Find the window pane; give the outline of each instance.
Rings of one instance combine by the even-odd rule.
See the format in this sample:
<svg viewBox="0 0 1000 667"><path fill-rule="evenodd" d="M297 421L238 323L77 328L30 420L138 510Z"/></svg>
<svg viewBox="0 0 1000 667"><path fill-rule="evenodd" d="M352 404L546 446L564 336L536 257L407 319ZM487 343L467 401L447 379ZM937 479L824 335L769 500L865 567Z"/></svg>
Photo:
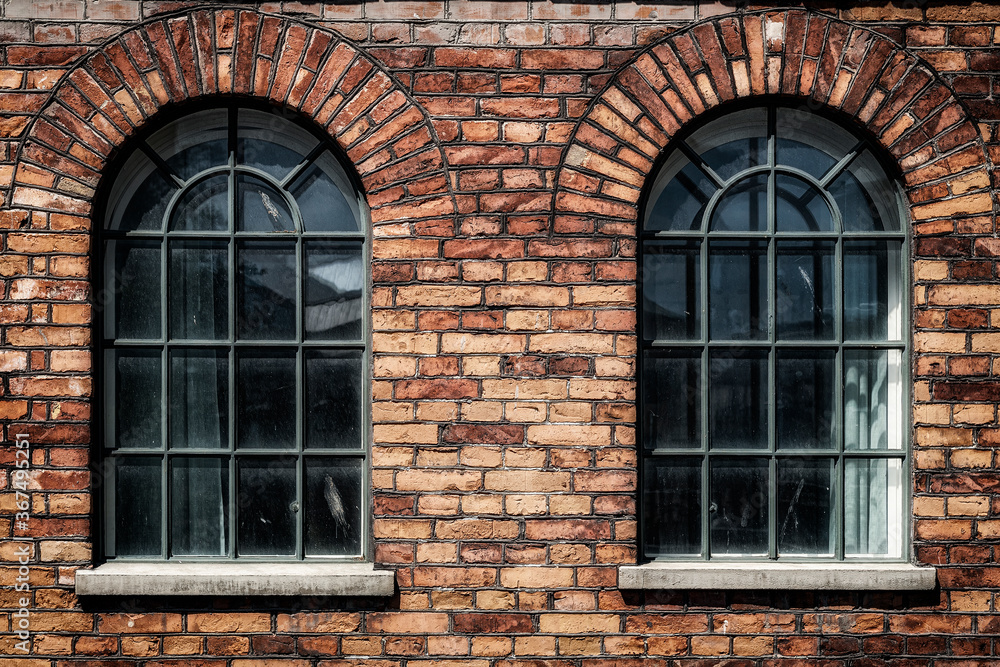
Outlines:
<svg viewBox="0 0 1000 667"><path fill-rule="evenodd" d="M181 196L171 214L169 229L173 231L225 231L229 229L229 174L217 174L199 182Z"/></svg>
<svg viewBox="0 0 1000 667"><path fill-rule="evenodd" d="M306 473L305 556L361 556L361 536L363 532L362 509L362 458L324 458L310 457L305 459Z"/></svg>
<svg viewBox="0 0 1000 667"><path fill-rule="evenodd" d="M843 381L845 430L844 440L845 448L850 450L869 449L902 449L902 430L901 423L903 389L902 382L901 354L899 350L844 350L844 377Z"/></svg>
<svg viewBox="0 0 1000 667"><path fill-rule="evenodd" d="M107 246L107 255L113 258L113 270L106 275L106 285L113 290L113 302L106 312L106 324L111 335L118 339L159 339L161 335L161 250L159 241L108 241Z"/></svg>
<svg viewBox="0 0 1000 667"><path fill-rule="evenodd" d="M649 449L670 448L701 448L701 349L697 350L647 351L643 353L643 438L645 447Z"/></svg>
<svg viewBox="0 0 1000 667"><path fill-rule="evenodd" d="M298 165L319 141L306 130L296 125L277 113L271 113L250 109L240 109L238 113L239 119L237 146L239 164L250 166L266 172L279 179L287 175L294 167Z"/></svg>
<svg viewBox="0 0 1000 667"><path fill-rule="evenodd" d="M851 133L832 122L811 112L779 106L776 110L776 160L778 164L790 166L801 170L819 179L823 176L856 145L857 141Z"/></svg>
<svg viewBox="0 0 1000 667"><path fill-rule="evenodd" d="M283 194L258 178L240 173L237 177L237 231L254 232L286 232L295 231L293 217Z"/></svg>
<svg viewBox="0 0 1000 667"><path fill-rule="evenodd" d="M760 173L748 177L728 189L718 202L712 214L710 231L766 231L768 227L768 174Z"/></svg>
<svg viewBox="0 0 1000 667"><path fill-rule="evenodd" d="M226 242L194 241L174 241L169 244L170 270L169 282L170 334L171 339L191 339L224 340L229 337L228 306L228 252Z"/></svg>
<svg viewBox="0 0 1000 667"><path fill-rule="evenodd" d="M701 338L701 277L700 242L674 241L670 242L651 242L643 244L642 274L641 278L643 330L644 340L664 339L689 340Z"/></svg>
<svg viewBox="0 0 1000 667"><path fill-rule="evenodd" d="M298 204L305 232L357 232L361 230L360 207L351 185L338 161L328 152L324 152L288 189Z"/></svg>
<svg viewBox="0 0 1000 667"><path fill-rule="evenodd" d="M227 351L207 350L174 350L170 354L170 448L229 448L228 423L228 355Z"/></svg>
<svg viewBox="0 0 1000 667"><path fill-rule="evenodd" d="M157 457L120 457L115 460L115 552L117 556L161 556L161 486L161 459Z"/></svg>
<svg viewBox="0 0 1000 667"><path fill-rule="evenodd" d="M776 209L776 230L780 232L800 232L815 231L830 232L835 231L833 216L821 192L805 181L785 174L776 174L775 181Z"/></svg>
<svg viewBox="0 0 1000 667"><path fill-rule="evenodd" d="M111 390L117 399L115 405L116 429L114 445L120 448L160 448L162 443L162 422L161 355L160 350L127 349L108 351L114 362L115 381Z"/></svg>
<svg viewBox="0 0 1000 667"><path fill-rule="evenodd" d="M851 340L898 340L902 315L899 273L901 241L858 241L844 240L844 338Z"/></svg>
<svg viewBox="0 0 1000 667"><path fill-rule="evenodd" d="M764 556L768 551L768 461L764 459L715 458L711 460L710 513L711 555L745 555Z"/></svg>
<svg viewBox="0 0 1000 667"><path fill-rule="evenodd" d="M701 156L719 176L726 180L746 169L767 164L767 108L754 108L731 113L706 125L692 134L686 141L693 151Z"/></svg>
<svg viewBox="0 0 1000 667"><path fill-rule="evenodd" d="M811 449L835 447L835 389L837 380L835 369L835 350L780 350L776 357L776 436L778 449Z"/></svg>
<svg viewBox="0 0 1000 667"><path fill-rule="evenodd" d="M709 248L709 322L710 340L762 340L768 337L768 273L767 241L711 241Z"/></svg>
<svg viewBox="0 0 1000 667"><path fill-rule="evenodd" d="M858 459L850 458L845 460L845 554L856 556L881 556L900 557L902 538L901 522L902 510L902 461L898 459Z"/></svg>
<svg viewBox="0 0 1000 667"><path fill-rule="evenodd" d="M696 457L647 457L643 472L643 542L645 554L651 557L670 555L684 555L697 556L702 552L701 537L702 512L701 499L702 475L702 460Z"/></svg>
<svg viewBox="0 0 1000 667"><path fill-rule="evenodd" d="M682 152L678 150L671 154L656 180L651 190L645 223L645 229L651 231L667 230L671 231L694 230L701 229L704 212L716 188L707 175L700 169L686 158Z"/></svg>
<svg viewBox="0 0 1000 667"><path fill-rule="evenodd" d="M160 171L144 153L137 151L130 157L122 168L121 175L113 188L110 200L113 204L115 212L111 218L111 229L122 231L142 230L147 231L160 231L163 226L163 219L168 203L176 191L176 185Z"/></svg>
<svg viewBox="0 0 1000 667"><path fill-rule="evenodd" d="M265 556L294 555L295 551L297 513L296 492L296 461L291 458L263 457L251 457L238 460L238 473L237 548L240 556Z"/></svg>
<svg viewBox="0 0 1000 667"><path fill-rule="evenodd" d="M238 243L238 278L237 282L238 338L257 340L287 340L296 338L296 286L297 266L294 242L253 242L247 241Z"/></svg>
<svg viewBox="0 0 1000 667"><path fill-rule="evenodd" d="M871 153L865 150L831 185L830 190L841 212L844 224L844 230L849 232L900 231L900 217L897 188L886 176L885 172Z"/></svg>
<svg viewBox="0 0 1000 667"><path fill-rule="evenodd" d="M174 556L196 555L207 556L223 556L228 554L228 504L229 465L228 460L213 458L173 458L171 464L171 551Z"/></svg>
<svg viewBox="0 0 1000 667"><path fill-rule="evenodd" d="M306 447L361 449L363 445L363 434L361 410L363 393L362 359L360 351L330 352L306 352L305 363L306 384L304 394L309 402L306 418Z"/></svg>
<svg viewBox="0 0 1000 667"><path fill-rule="evenodd" d="M306 258L304 331L306 340L360 340L362 336L362 319L363 291L366 279L362 258L362 249L360 245L344 246L320 243L305 243Z"/></svg>
<svg viewBox="0 0 1000 667"><path fill-rule="evenodd" d="M780 339L832 340L835 335L835 270L835 243L831 241L779 241L777 245L777 275L776 298L777 334Z"/></svg>
<svg viewBox="0 0 1000 667"><path fill-rule="evenodd" d="M162 156L177 175L186 180L207 168L225 165L228 161L227 124L228 111L224 109L211 109L186 115L182 118L169 124L152 135L148 142L151 148Z"/></svg>
<svg viewBox="0 0 1000 667"><path fill-rule="evenodd" d="M721 350L711 352L709 385L710 435L710 446L714 449L767 449L768 431L768 360L766 351L750 350Z"/></svg>
<svg viewBox="0 0 1000 667"><path fill-rule="evenodd" d="M832 557L834 550L834 459L805 459L778 460L778 528L777 544L779 556L802 554L817 556Z"/></svg>
<svg viewBox="0 0 1000 667"><path fill-rule="evenodd" d="M237 397L238 447L245 449L275 449L295 447L296 425L296 375L294 351L272 350L237 350Z"/></svg>

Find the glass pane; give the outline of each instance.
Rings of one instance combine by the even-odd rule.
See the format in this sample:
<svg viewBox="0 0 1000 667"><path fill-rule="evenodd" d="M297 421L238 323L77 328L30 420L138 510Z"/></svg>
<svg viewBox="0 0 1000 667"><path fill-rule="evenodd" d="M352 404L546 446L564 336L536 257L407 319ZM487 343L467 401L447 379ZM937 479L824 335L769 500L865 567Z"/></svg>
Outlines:
<svg viewBox="0 0 1000 667"><path fill-rule="evenodd" d="M306 352L305 363L305 394L308 398L308 408L306 418L306 447L362 449L364 445L362 424L363 382L361 351L334 352L322 351Z"/></svg>
<svg viewBox="0 0 1000 667"><path fill-rule="evenodd" d="M294 351L272 350L237 350L237 401L238 447L245 449L278 449L295 447L296 425L296 376Z"/></svg>
<svg viewBox="0 0 1000 667"><path fill-rule="evenodd" d="M830 190L841 212L845 231L851 232L882 231L900 231L899 195L896 187L870 152L865 151L831 184Z"/></svg>
<svg viewBox="0 0 1000 667"><path fill-rule="evenodd" d="M110 199L113 205L110 228L121 231L141 230L146 231L158 231L162 229L164 213L171 198L177 189L173 182L157 169L149 158L141 151L135 151L125 163L114 185Z"/></svg>
<svg viewBox="0 0 1000 667"><path fill-rule="evenodd" d="M107 263L108 273L105 284L113 289L113 299L106 313L106 326L113 337L119 339L159 339L161 335L161 249L159 241L109 241L107 248L108 257L114 260Z"/></svg>
<svg viewBox="0 0 1000 667"><path fill-rule="evenodd" d="M362 458L321 458L311 457L305 459L306 481L305 497L306 513L304 517L305 556L360 556L363 530L362 509L363 502L362 479Z"/></svg>
<svg viewBox="0 0 1000 667"><path fill-rule="evenodd" d="M898 459L850 459L845 459L845 553L850 556L875 556L900 557L902 542L902 461Z"/></svg>
<svg viewBox="0 0 1000 667"><path fill-rule="evenodd" d="M249 109L239 109L238 114L239 118L237 147L238 163L262 170L279 179L284 177L296 166L303 161L305 157L319 142L309 132L278 114Z"/></svg>
<svg viewBox="0 0 1000 667"><path fill-rule="evenodd" d="M768 174L760 173L749 177L731 186L718 202L712 214L710 231L766 231L768 227Z"/></svg>
<svg viewBox="0 0 1000 667"><path fill-rule="evenodd" d="M695 230L701 229L704 212L716 188L710 179L696 166L687 159L681 151L674 151L658 175L650 194L646 211L645 229L651 231L667 230L672 231Z"/></svg>
<svg viewBox="0 0 1000 667"><path fill-rule="evenodd" d="M643 355L643 438L645 446L650 449L669 448L701 448L701 350L674 350L669 351L646 351Z"/></svg>
<svg viewBox="0 0 1000 667"><path fill-rule="evenodd" d="M255 242L247 241L238 243L237 331L239 339L266 340L292 340L296 338L296 287L297 267L294 241L288 242Z"/></svg>
<svg viewBox="0 0 1000 667"><path fill-rule="evenodd" d="M838 125L814 113L791 108L779 107L776 111L776 160L778 164L794 167L820 179L857 144L857 139L849 132Z"/></svg>
<svg viewBox="0 0 1000 667"><path fill-rule="evenodd" d="M767 164L767 108L754 108L728 114L706 125L692 134L686 142L694 152L700 155L722 179L726 180L746 169Z"/></svg>
<svg viewBox="0 0 1000 667"><path fill-rule="evenodd" d="M161 459L157 457L119 457L115 461L115 555L120 556L161 556L161 528L162 524L161 507Z"/></svg>
<svg viewBox="0 0 1000 667"><path fill-rule="evenodd" d="M238 460L237 552L242 556L263 556L294 555L298 508L296 500L296 459L271 457L250 457Z"/></svg>
<svg viewBox="0 0 1000 667"><path fill-rule="evenodd" d="M226 165L228 161L228 142L227 119L228 111L224 109L211 109L186 115L153 134L148 141L149 146L162 157L176 174L185 180L208 168Z"/></svg>
<svg viewBox="0 0 1000 667"><path fill-rule="evenodd" d="M228 554L228 531L229 465L228 460L213 458L173 458L171 465L171 555L176 556L194 555L207 556L224 556Z"/></svg>
<svg viewBox="0 0 1000 667"><path fill-rule="evenodd" d="M709 332L711 340L762 340L768 337L768 275L767 241L711 241L709 248Z"/></svg>
<svg viewBox="0 0 1000 667"><path fill-rule="evenodd" d="M702 473L702 459L695 457L647 457L643 471L643 545L645 555L649 557L682 555L693 556L700 555L702 550L701 537L702 512L701 501Z"/></svg>
<svg viewBox="0 0 1000 667"><path fill-rule="evenodd" d="M228 252L226 242L196 241L172 241L169 246L169 309L170 338L175 339L193 339L224 340L229 338L228 303Z"/></svg>
<svg viewBox="0 0 1000 667"><path fill-rule="evenodd" d="M901 424L903 390L902 381L901 352L897 350L844 350L844 438L845 448L849 450L880 449L902 449Z"/></svg>
<svg viewBox="0 0 1000 667"><path fill-rule="evenodd" d="M119 349L107 351L114 358L115 370L115 384L110 389L110 401L115 406L116 430L114 446L121 448L160 448L162 443L162 421L161 354L159 350Z"/></svg>
<svg viewBox="0 0 1000 667"><path fill-rule="evenodd" d="M766 350L734 350L714 350L710 356L709 397L709 424L710 446L714 449L763 449L768 447L768 362Z"/></svg>
<svg viewBox="0 0 1000 667"><path fill-rule="evenodd" d="M237 230L249 232L287 232L296 231L292 215L283 194L258 178L240 173L237 177Z"/></svg>
<svg viewBox="0 0 1000 667"><path fill-rule="evenodd" d="M641 275L643 332L644 339L696 340L701 338L701 300L700 241L672 241L668 242L649 242L643 244L642 271Z"/></svg>
<svg viewBox="0 0 1000 667"><path fill-rule="evenodd" d="M304 330L306 340L360 340L362 336L363 291L366 279L360 245L341 246L319 243L306 243L305 250L306 260Z"/></svg>
<svg viewBox="0 0 1000 667"><path fill-rule="evenodd" d="M779 350L776 357L776 440L779 449L810 449L835 447L835 409L836 392L835 350Z"/></svg>
<svg viewBox="0 0 1000 667"><path fill-rule="evenodd" d="M228 353L224 351L198 349L170 351L170 448L229 448L228 423Z"/></svg>
<svg viewBox="0 0 1000 667"><path fill-rule="evenodd" d="M786 174L776 174L776 231L783 232L824 231L829 232L835 231L833 216L821 192L805 181Z"/></svg>
<svg viewBox="0 0 1000 667"><path fill-rule="evenodd" d="M361 214L359 201L354 188L337 160L328 152L324 152L305 172L294 181L289 190L298 205L305 232L361 232Z"/></svg>
<svg viewBox="0 0 1000 667"><path fill-rule="evenodd" d="M844 263L844 338L850 340L899 340L902 317L900 267L901 241L859 241L845 240L843 245Z"/></svg>
<svg viewBox="0 0 1000 667"><path fill-rule="evenodd" d="M835 513L834 508L834 459L806 459L778 460L778 495L777 546L779 556L800 554L833 557Z"/></svg>
<svg viewBox="0 0 1000 667"><path fill-rule="evenodd" d="M199 182L181 196L172 211L169 228L172 231L225 231L229 229L229 176L225 174L218 174Z"/></svg>
<svg viewBox="0 0 1000 667"><path fill-rule="evenodd" d="M831 340L835 335L835 303L834 299L835 283L835 241L782 241L777 244L777 275L776 298L777 333L779 339Z"/></svg>
<svg viewBox="0 0 1000 667"><path fill-rule="evenodd" d="M711 459L710 476L710 506L709 510L711 555L741 555L764 556L768 551L768 461L764 459L726 458Z"/></svg>

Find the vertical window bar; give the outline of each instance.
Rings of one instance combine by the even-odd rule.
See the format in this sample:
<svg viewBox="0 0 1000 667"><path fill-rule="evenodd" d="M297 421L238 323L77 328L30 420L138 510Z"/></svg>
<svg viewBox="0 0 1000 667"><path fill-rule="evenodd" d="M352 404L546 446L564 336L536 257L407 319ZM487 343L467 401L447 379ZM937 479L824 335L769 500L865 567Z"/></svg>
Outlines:
<svg viewBox="0 0 1000 667"><path fill-rule="evenodd" d="M169 481L170 458L169 453L165 452L161 457L161 527L160 556L162 560L170 557L171 549L169 542L170 514L169 510L172 497Z"/></svg>
<svg viewBox="0 0 1000 667"><path fill-rule="evenodd" d="M701 328L700 337L702 343L700 368L701 372L700 410L702 467L701 474L701 534L700 555L703 560L708 560L711 556L710 527L712 515L711 502L710 478L708 466L708 454L711 444L709 405L710 378L709 373L709 348L707 343L709 339L709 243L707 220L703 227L705 234L700 245L700 285L699 306L701 310L700 324Z"/></svg>

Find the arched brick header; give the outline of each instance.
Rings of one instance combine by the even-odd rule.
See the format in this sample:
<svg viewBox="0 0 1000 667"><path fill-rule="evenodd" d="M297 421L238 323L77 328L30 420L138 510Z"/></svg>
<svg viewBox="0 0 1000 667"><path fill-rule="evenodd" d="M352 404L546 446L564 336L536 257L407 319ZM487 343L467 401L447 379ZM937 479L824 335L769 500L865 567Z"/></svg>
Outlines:
<svg viewBox="0 0 1000 667"><path fill-rule="evenodd" d="M642 53L619 72L582 117L567 150L557 186L556 215L590 213L617 223L636 223L641 190L658 156L681 127L707 110L735 99L769 95L792 96L844 112L866 127L897 160L903 173L913 222L935 220L934 233L953 231L956 216L992 215L994 202L990 187L990 163L977 127L956 97L929 66L883 35L818 13L794 9L731 15L706 21L672 35Z"/></svg>
<svg viewBox="0 0 1000 667"><path fill-rule="evenodd" d="M267 99L304 113L325 129L352 162L362 180L374 223L453 215L456 207L446 174L444 158L425 113L375 61L333 32L284 18L243 9L225 8L196 11L157 19L138 26L103 44L65 75L30 128L21 149L7 207L46 210L88 217L103 167L111 153L164 105L215 95L241 95Z"/></svg>

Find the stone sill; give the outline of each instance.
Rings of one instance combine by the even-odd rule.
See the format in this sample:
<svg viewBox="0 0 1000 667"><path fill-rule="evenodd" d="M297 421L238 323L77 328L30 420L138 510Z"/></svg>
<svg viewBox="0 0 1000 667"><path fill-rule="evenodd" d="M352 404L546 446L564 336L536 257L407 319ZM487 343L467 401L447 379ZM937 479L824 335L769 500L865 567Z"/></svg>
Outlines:
<svg viewBox="0 0 1000 667"><path fill-rule="evenodd" d="M919 567L906 563L795 563L761 562L724 563L716 562L664 562L660 561L637 566L623 566L619 568L619 588L624 589L668 590L673 589L759 590L929 590L936 587L936 569L928 567Z"/></svg>
<svg viewBox="0 0 1000 667"><path fill-rule="evenodd" d="M151 563L129 562L110 562L88 570L77 570L75 577L76 594L82 596L112 595L144 596L254 596L258 595L291 596L390 596L394 593L395 573L390 570L375 570L372 563L309 563L300 562L278 563L161 562Z"/></svg>

